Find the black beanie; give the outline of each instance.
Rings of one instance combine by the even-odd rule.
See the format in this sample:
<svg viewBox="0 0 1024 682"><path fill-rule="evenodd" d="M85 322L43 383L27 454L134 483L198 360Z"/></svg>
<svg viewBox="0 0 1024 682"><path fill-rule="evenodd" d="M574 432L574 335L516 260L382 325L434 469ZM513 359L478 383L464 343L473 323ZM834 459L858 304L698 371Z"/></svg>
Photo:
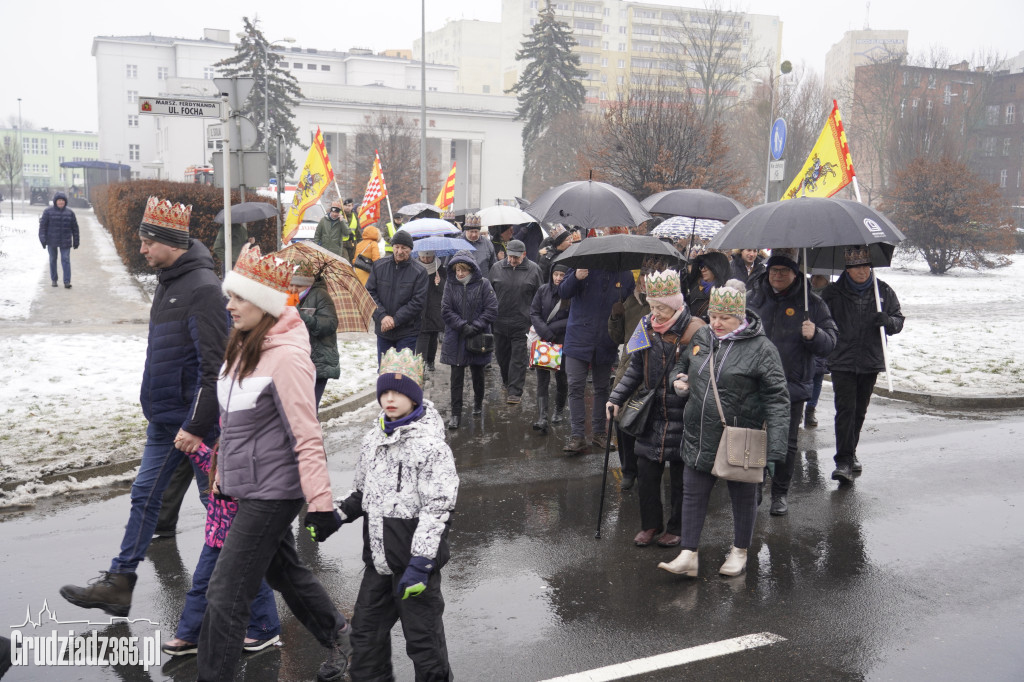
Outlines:
<svg viewBox="0 0 1024 682"><path fill-rule="evenodd" d="M403 245L413 249L413 241L409 232L404 230L398 230L392 238L392 246L397 245Z"/></svg>

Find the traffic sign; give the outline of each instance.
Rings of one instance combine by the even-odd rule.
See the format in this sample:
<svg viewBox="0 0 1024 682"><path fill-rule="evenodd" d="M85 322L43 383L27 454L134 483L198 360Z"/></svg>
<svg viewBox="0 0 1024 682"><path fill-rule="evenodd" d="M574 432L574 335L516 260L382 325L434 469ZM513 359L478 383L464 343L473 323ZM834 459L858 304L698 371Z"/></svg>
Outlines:
<svg viewBox="0 0 1024 682"><path fill-rule="evenodd" d="M779 182L783 181L785 173L785 160L769 161L769 180L773 182Z"/></svg>
<svg viewBox="0 0 1024 682"><path fill-rule="evenodd" d="M224 125L221 123L207 125L207 139L213 141L222 140L224 137Z"/></svg>
<svg viewBox="0 0 1024 682"><path fill-rule="evenodd" d="M251 91L255 84L255 78L249 77L237 77L233 78L214 78L213 81L219 92L228 94L229 100L229 107L233 112L241 109L244 105Z"/></svg>
<svg viewBox="0 0 1024 682"><path fill-rule="evenodd" d="M776 160L781 159L785 148L787 133L787 126L783 118L778 118L774 123L771 130L770 146L772 157Z"/></svg>
<svg viewBox="0 0 1024 682"><path fill-rule="evenodd" d="M140 99L139 112L145 114L167 115L204 118L220 118L220 102L215 100L144 97Z"/></svg>

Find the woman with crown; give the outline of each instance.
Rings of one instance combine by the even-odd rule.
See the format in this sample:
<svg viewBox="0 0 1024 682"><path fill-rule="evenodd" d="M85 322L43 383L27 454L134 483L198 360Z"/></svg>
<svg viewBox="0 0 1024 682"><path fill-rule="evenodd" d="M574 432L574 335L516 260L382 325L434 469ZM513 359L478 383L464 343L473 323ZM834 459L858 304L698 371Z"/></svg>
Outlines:
<svg viewBox="0 0 1024 682"><path fill-rule="evenodd" d="M315 368L311 360L309 336L296 308L288 305L293 265L270 255L262 258L258 246L245 251L222 283L233 325L217 389L222 427L217 474L212 493L236 497L238 509L209 582L208 603L199 638L198 669L200 681L233 679L253 601L264 578L273 589L279 591L293 613L328 652L316 679L340 680L346 672L351 651L348 624L314 574L300 562L290 526L304 504L309 504L304 524L319 542L340 528L341 519L333 504L322 436L314 399Z"/></svg>

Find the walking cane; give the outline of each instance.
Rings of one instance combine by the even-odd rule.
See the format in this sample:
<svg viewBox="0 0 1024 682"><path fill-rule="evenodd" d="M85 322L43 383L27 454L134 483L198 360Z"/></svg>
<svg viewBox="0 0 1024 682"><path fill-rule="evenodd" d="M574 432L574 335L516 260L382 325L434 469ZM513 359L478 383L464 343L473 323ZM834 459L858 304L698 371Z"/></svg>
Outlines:
<svg viewBox="0 0 1024 682"><path fill-rule="evenodd" d="M606 406L607 433L606 436L606 446L599 508L597 530L595 539L601 539L601 526L607 479L611 444L613 418Z"/></svg>

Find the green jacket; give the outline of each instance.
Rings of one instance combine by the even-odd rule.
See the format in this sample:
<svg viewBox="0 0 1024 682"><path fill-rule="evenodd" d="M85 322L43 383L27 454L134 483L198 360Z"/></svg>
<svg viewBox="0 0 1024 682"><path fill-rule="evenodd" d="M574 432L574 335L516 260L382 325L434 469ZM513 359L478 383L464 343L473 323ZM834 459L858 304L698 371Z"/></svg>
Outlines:
<svg viewBox="0 0 1024 682"><path fill-rule="evenodd" d="M337 343L337 334L338 320L334 304L322 279L317 279L297 307L301 318L305 324L310 337L311 351L311 358L316 370L316 379L328 378L337 380L340 376L340 361Z"/></svg>
<svg viewBox="0 0 1024 682"><path fill-rule="evenodd" d="M760 318L749 309L746 316L750 324L734 339L718 341L709 326L698 329L686 351L681 356L671 376L681 373L688 375L689 394L684 413L683 459L686 464L706 473L711 472L723 430L710 381L710 346L714 343L714 356L718 389L724 414L730 426L760 429L767 422L768 460L780 462L786 459L790 410L790 400L780 357L775 346L764 334Z"/></svg>
<svg viewBox="0 0 1024 682"><path fill-rule="evenodd" d="M345 224L342 220L332 220L329 216L325 216L319 222L315 231L313 241L324 248L342 257L347 257L344 248L344 243L346 240L347 232Z"/></svg>

